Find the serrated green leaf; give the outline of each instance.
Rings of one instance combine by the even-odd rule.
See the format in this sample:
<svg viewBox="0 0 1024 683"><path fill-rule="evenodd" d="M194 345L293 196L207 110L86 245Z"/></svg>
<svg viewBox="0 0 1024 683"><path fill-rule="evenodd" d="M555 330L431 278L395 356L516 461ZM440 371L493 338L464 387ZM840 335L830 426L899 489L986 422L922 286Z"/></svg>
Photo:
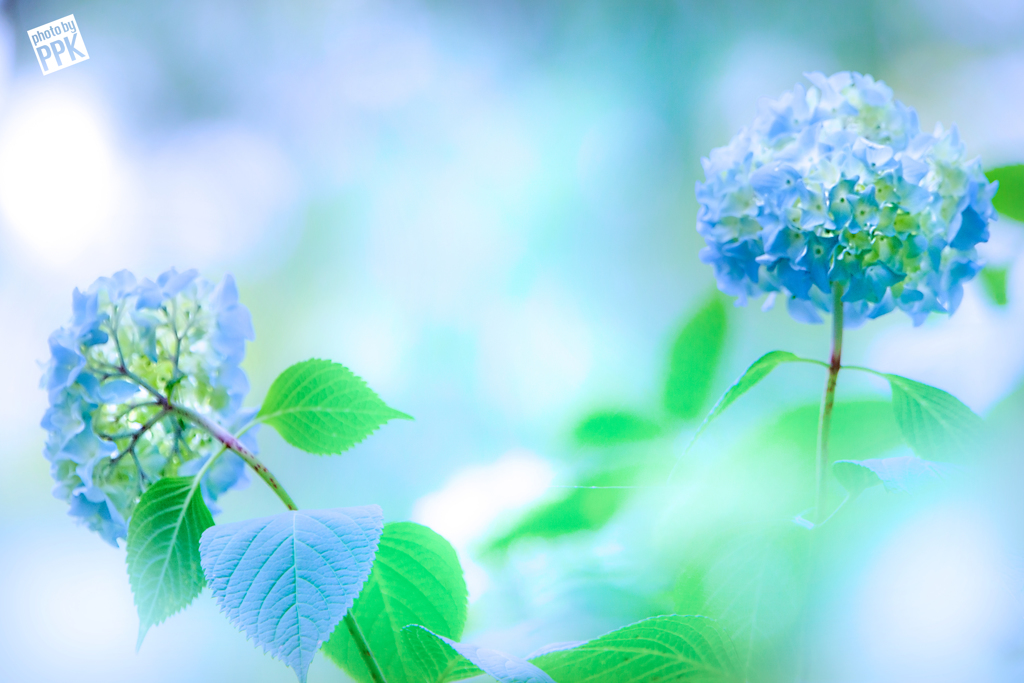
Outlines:
<svg viewBox="0 0 1024 683"><path fill-rule="evenodd" d="M616 513L632 491L628 488L638 473L636 466L614 468L582 479L576 488L570 489L565 497L539 506L530 511L508 531L488 545L488 550L502 552L518 541L527 538L553 538L579 531L599 529ZM614 486L622 488L603 488Z"/></svg>
<svg viewBox="0 0 1024 683"><path fill-rule="evenodd" d="M661 428L657 423L630 412L622 411L607 411L592 414L583 420L574 431L574 438L580 445L599 446L606 446L648 440L658 437L662 432Z"/></svg>
<svg viewBox="0 0 1024 683"><path fill-rule="evenodd" d="M886 458L858 460L837 460L832 466L834 476L851 495L858 495L867 488L880 484L889 492L911 492L925 485L945 479L954 471L955 467L949 464L932 462L910 455Z"/></svg>
<svg viewBox="0 0 1024 683"><path fill-rule="evenodd" d="M416 660L405 652L401 630L411 624L421 624L437 634L454 639L461 637L467 613L467 590L456 552L445 539L428 528L413 522L385 524L371 575L351 610L388 682L393 683L421 683L424 674ZM371 679L348 630L342 625L337 628L323 647L323 652L358 682L369 683Z"/></svg>
<svg viewBox="0 0 1024 683"><path fill-rule="evenodd" d="M290 366L271 385L257 418L275 428L288 443L308 452L318 454L339 454L361 441L390 419L412 419L411 417L386 405L363 381L344 366L327 360L312 359Z"/></svg>
<svg viewBox="0 0 1024 683"><path fill-rule="evenodd" d="M992 169L986 172L988 181L999 181L999 188L992 200L993 207L1001 214L1018 221L1024 222L1024 164L1015 164Z"/></svg>
<svg viewBox="0 0 1024 683"><path fill-rule="evenodd" d="M670 362L664 397L664 404L668 412L683 419L691 419L697 417L707 400L721 357L725 342L727 318L723 298L716 293L686 324L674 342L670 357Z"/></svg>
<svg viewBox="0 0 1024 683"><path fill-rule="evenodd" d="M140 620L137 648L141 646L148 629L183 609L198 595L206 583L200 560L199 542L203 531L214 525L214 520L201 495L198 481L193 477L169 477L158 480L144 492L130 520L127 538L127 568Z"/></svg>
<svg viewBox="0 0 1024 683"><path fill-rule="evenodd" d="M979 280L985 292L996 305L1000 306L1004 306L1008 303L1007 289L1008 269L1005 267L1000 267L988 265L983 268L979 274Z"/></svg>
<svg viewBox="0 0 1024 683"><path fill-rule="evenodd" d="M984 422L973 411L949 393L935 387L895 375L885 374L892 390L892 400L894 416L906 441L919 456L928 460L945 461L962 459L980 448L984 430Z"/></svg>
<svg viewBox="0 0 1024 683"><path fill-rule="evenodd" d="M465 643L460 643L436 634L420 625L411 625L403 629L402 635L406 650L422 667L423 677L419 679L423 683L443 683L486 673L500 683L555 683L546 673L527 661L501 652Z"/></svg>
<svg viewBox="0 0 1024 683"><path fill-rule="evenodd" d="M656 680L663 683L737 683L742 680L736 665L735 649L731 641L711 620L704 617L670 615L649 618L569 649L555 651L531 658L531 662L543 670L559 683L648 683Z"/></svg>

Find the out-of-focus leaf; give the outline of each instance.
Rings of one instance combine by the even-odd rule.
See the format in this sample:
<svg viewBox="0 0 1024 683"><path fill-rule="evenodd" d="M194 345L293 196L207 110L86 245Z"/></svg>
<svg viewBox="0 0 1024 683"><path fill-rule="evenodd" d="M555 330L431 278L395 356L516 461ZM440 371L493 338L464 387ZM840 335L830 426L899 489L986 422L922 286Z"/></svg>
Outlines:
<svg viewBox="0 0 1024 683"><path fill-rule="evenodd" d="M674 343L671 353L668 378L666 384L664 404L669 413L683 419L696 418L705 404L720 361L725 342L727 315L723 298L716 292L711 298L686 324Z"/></svg>
<svg viewBox="0 0 1024 683"><path fill-rule="evenodd" d="M585 478L563 498L540 506L530 511L506 533L489 544L488 550L502 552L514 543L525 538L552 538L579 531L600 529L616 513L631 492L629 487L636 478L638 467L614 468Z"/></svg>
<svg viewBox="0 0 1024 683"><path fill-rule="evenodd" d="M1024 222L1024 164L1015 164L996 168L985 171L989 181L999 181L999 187L992 201L994 208L1001 214L1018 221Z"/></svg>
<svg viewBox="0 0 1024 683"><path fill-rule="evenodd" d="M691 560L677 581L673 594L677 611L697 613L713 618L736 645L738 653L737 663L742 673L749 678L755 671L784 678L794 665L791 649L806 589L807 531L793 525L780 528L763 530L730 539Z"/></svg>
<svg viewBox="0 0 1024 683"><path fill-rule="evenodd" d="M210 527L201 537L200 550L202 565L212 594L230 621L273 656L293 668L303 683L314 655L348 611L370 573L382 528L381 508L374 506L313 511L290 511L276 516Z"/></svg>
<svg viewBox="0 0 1024 683"><path fill-rule="evenodd" d="M406 650L418 663L423 673L416 683L443 683L486 673L500 683L555 683L546 673L527 661L493 650L455 641L436 634L422 626L410 625L402 630L402 637Z"/></svg>
<svg viewBox="0 0 1024 683"><path fill-rule="evenodd" d="M838 401L833 408L830 445L830 453L833 459L860 459L885 453L903 444L903 437L895 421L890 401L873 400ZM793 446L811 465L816 451L817 430L820 408L818 401L793 408L780 415L775 422L758 432L757 439L764 441L782 441Z"/></svg>
<svg viewBox="0 0 1024 683"><path fill-rule="evenodd" d="M945 461L962 459L983 446L984 424L980 417L952 395L940 389L896 375L885 374L892 389L892 401L894 416L907 442L920 457L930 460Z"/></svg>
<svg viewBox="0 0 1024 683"><path fill-rule="evenodd" d="M860 460L837 460L832 466L835 477L851 495L859 495L864 489L880 484L889 492L911 492L919 487L947 478L955 469L954 465L927 461L912 455L885 458Z"/></svg>
<svg viewBox="0 0 1024 683"><path fill-rule="evenodd" d="M1000 306L1004 306L1008 303L1007 288L1008 269L1005 267L985 266L979 274L979 280L985 292L996 305Z"/></svg>
<svg viewBox="0 0 1024 683"><path fill-rule="evenodd" d="M160 623L192 602L206 584L200 561L199 542L202 532L215 524L199 490L199 483L194 477L166 477L156 482L145 491L131 518L127 539L127 561L129 577L140 619L137 648L141 644L149 628Z"/></svg>
<svg viewBox="0 0 1024 683"><path fill-rule="evenodd" d="M339 454L361 441L390 419L412 419L411 417L386 405L364 381L341 364L319 359L312 359L291 366L275 379L267 393L257 418L275 428L288 443L308 452L318 454Z"/></svg>
<svg viewBox="0 0 1024 683"><path fill-rule="evenodd" d="M783 351L771 351L756 360L732 386L723 394L699 426L688 444L670 472L668 479L671 480L682 457L687 453L710 423L730 406L736 400L768 375L774 368L783 363L792 362L816 362L801 358L789 352Z"/></svg>
<svg viewBox="0 0 1024 683"><path fill-rule="evenodd" d="M448 541L427 527L409 522L385 524L371 575L351 610L389 683L419 683L425 678L416 657L406 651L401 629L411 624L421 624L435 633L455 639L461 637L467 614L467 589L456 553ZM347 628L341 623L322 648L325 654L358 681L367 683L372 680Z"/></svg>
<svg viewBox="0 0 1024 683"><path fill-rule="evenodd" d="M575 440L582 445L605 446L647 440L658 437L663 432L657 423L634 413L622 411L597 412L584 419L574 431Z"/></svg>
<svg viewBox="0 0 1024 683"><path fill-rule="evenodd" d="M737 666L735 648L730 640L711 619L699 616L668 615L646 619L569 649L557 650L532 658L531 662L543 670L559 683L649 683L656 680L665 683L738 683L743 680Z"/></svg>

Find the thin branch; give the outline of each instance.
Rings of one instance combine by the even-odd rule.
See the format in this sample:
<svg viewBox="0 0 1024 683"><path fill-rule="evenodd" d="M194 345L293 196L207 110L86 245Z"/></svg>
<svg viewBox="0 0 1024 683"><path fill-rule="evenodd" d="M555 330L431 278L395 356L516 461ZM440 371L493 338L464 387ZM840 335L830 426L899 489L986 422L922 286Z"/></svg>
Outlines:
<svg viewBox="0 0 1024 683"><path fill-rule="evenodd" d="M172 411L197 425L206 431L218 441L241 457L272 489L290 510L298 510L297 506L266 466L233 435L217 423L190 409L168 402L167 407Z"/></svg>
<svg viewBox="0 0 1024 683"><path fill-rule="evenodd" d="M166 408L155 415L138 430L131 435L130 444L115 457L110 460L115 465L122 457L130 452L135 457L134 449L140 438L153 427L163 418L171 412Z"/></svg>

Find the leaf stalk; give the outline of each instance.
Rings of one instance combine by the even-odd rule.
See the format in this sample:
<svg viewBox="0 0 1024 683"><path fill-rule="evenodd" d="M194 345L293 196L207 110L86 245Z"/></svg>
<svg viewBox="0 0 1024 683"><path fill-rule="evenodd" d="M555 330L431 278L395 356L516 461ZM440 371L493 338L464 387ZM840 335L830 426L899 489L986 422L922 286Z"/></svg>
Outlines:
<svg viewBox="0 0 1024 683"><path fill-rule="evenodd" d="M360 655L370 674L371 678L374 683L386 683L386 679L376 660L364 635L358 623L350 610L346 614L343 620L357 646Z"/></svg>
<svg viewBox="0 0 1024 683"><path fill-rule="evenodd" d="M841 360L843 336L843 305L842 301L843 289L841 284L833 283L832 345L828 376L822 400L819 416L817 440L815 508L814 521L816 525L822 523L826 517L830 429L838 374L841 368Z"/></svg>

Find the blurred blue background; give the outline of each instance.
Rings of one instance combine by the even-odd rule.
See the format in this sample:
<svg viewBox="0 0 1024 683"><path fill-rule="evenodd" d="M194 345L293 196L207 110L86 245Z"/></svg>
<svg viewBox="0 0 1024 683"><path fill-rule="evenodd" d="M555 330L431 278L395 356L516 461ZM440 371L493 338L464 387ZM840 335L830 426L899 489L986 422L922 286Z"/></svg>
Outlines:
<svg viewBox="0 0 1024 683"><path fill-rule="evenodd" d="M465 566L472 601L465 639L523 655L551 641L586 639L640 618L677 609L670 594L686 559L678 538L692 539L738 510L760 510L758 483L731 468L714 474L715 452L734 449L744 428L818 399L824 377L814 368L784 368L738 404L699 450L708 466L682 489L636 488L602 529L516 544L498 559L483 548L536 504L564 496L592 454L570 439L574 426L592 410L625 407L657 415L672 341L685 320L715 288L711 271L699 262L693 191L705 155L753 119L759 98L776 96L812 71L859 70L883 79L921 115L922 128L954 124L987 167L1024 160L1024 4L1010 0L622 2L147 2L6 1L0 27L0 580L0 679L11 681L293 681L293 672L255 649L221 617L207 592L190 609L152 630L138 655L133 651L137 623L121 551L75 525L51 489L39 422L47 401L38 384L48 334L70 316L71 290L125 267L150 278L168 267L197 267L211 280L233 272L257 329L245 362L256 406L275 375L294 361L316 356L344 362L414 422L393 423L341 458L309 457L265 429L259 434L265 460L304 508L381 503L387 519L426 523L453 541ZM1024 551L1015 398L1001 404L1007 446L953 491L913 498L876 491L837 550L833 581L822 600L814 637L829 681L1005 681L1024 674ZM1005 220L993 226L988 261L1009 266L1009 305L999 308L972 284L957 315L913 329L902 315L848 333L846 359L941 386L984 415L1013 393L1024 374L1024 280L1021 227ZM828 332L752 306L730 310L726 354L713 386L718 394L757 356L776 347L824 358ZM86 63L43 77L25 31L73 12L91 57ZM224 498L222 521L277 512L280 503L258 483ZM839 395L886 398L884 387L844 373ZM348 679L321 656L310 671L311 683ZM693 428L651 447L678 455Z"/></svg>

